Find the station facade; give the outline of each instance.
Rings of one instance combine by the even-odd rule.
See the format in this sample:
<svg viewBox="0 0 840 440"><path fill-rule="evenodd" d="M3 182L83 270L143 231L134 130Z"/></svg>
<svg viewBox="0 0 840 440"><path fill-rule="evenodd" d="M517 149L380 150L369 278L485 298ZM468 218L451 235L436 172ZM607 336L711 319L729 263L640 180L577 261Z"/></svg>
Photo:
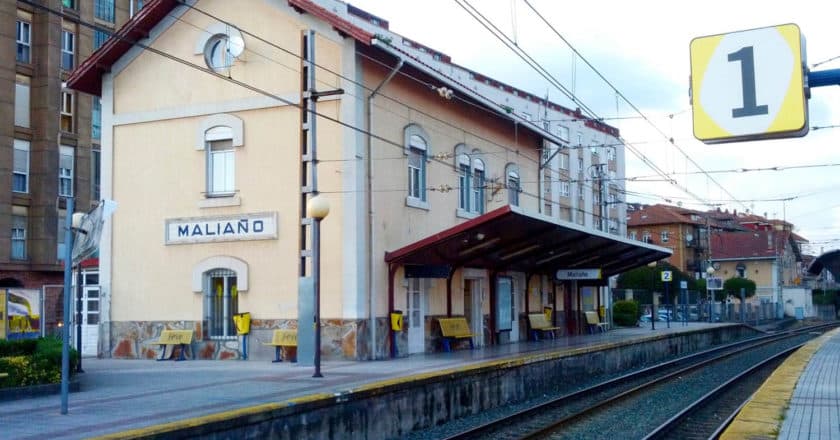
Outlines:
<svg viewBox="0 0 840 440"><path fill-rule="evenodd" d="M572 334L584 331L583 312L605 305L604 278L670 255L667 249L626 239L602 229L609 221L592 221L596 195L607 194L606 188L590 188L572 203L568 192L550 191L599 162L592 149L578 147L455 79L446 76L386 37L356 23L364 14L348 14L349 4L330 1L247 2L157 0L150 3L71 75L68 84L76 90L102 96L102 196L119 204L101 239L99 354L124 358L153 358L159 354L153 342L164 328L193 329L195 357L207 359L241 358L245 353L231 317L238 313L251 313L250 358L269 358L273 351L259 343L270 341L273 329L292 328L308 335L313 316L303 304L311 302L311 241L304 209L313 167L317 167L317 190L330 204L330 214L320 222L321 353L325 358L374 359L440 350L437 317L465 316L478 346L527 339L527 315L550 308L552 320ZM302 37L313 30L316 90L337 92L317 99L315 130L303 103L314 96L303 91ZM616 129L592 120L581 122L581 145L620 143ZM601 279L557 281L558 269L597 269ZM551 162L563 154L577 166L552 171ZM317 141L317 162L306 162L306 139ZM390 317L399 310L404 318L403 328L393 329Z"/></svg>

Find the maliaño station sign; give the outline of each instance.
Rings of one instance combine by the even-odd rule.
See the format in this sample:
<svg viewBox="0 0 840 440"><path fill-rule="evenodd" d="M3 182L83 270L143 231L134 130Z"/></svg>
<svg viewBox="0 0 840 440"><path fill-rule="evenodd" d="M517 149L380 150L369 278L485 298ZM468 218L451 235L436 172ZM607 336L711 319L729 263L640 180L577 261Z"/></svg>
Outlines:
<svg viewBox="0 0 840 440"><path fill-rule="evenodd" d="M278 235L277 213L253 213L232 216L185 218L167 219L165 223L165 245L210 242L254 240L276 239Z"/></svg>
<svg viewBox="0 0 840 440"><path fill-rule="evenodd" d="M556 272L556 280L584 280L601 279L601 269L561 269Z"/></svg>

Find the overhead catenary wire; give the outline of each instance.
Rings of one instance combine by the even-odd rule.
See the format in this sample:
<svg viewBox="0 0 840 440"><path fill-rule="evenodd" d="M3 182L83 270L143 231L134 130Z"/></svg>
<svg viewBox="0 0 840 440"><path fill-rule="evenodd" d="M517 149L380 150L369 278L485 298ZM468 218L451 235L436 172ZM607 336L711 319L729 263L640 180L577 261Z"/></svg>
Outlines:
<svg viewBox="0 0 840 440"><path fill-rule="evenodd" d="M669 136L650 119L615 86L572 45L528 0L523 0L526 5L571 49L588 66L619 96L653 128L658 132L666 139L670 140L670 143L687 159L700 170L705 170L677 144L673 142L673 138ZM720 189L734 200L739 200L716 180L707 173L708 178L717 185ZM744 203L738 202L745 208L747 207Z"/></svg>

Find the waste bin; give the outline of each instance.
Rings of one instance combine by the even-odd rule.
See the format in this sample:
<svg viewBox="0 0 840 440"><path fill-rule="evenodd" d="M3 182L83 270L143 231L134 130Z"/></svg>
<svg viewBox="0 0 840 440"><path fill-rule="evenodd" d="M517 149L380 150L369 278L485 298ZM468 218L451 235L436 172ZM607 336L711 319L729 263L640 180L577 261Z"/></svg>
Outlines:
<svg viewBox="0 0 840 440"><path fill-rule="evenodd" d="M547 321L551 323L552 321L553 308L551 307L545 306L543 309L543 311Z"/></svg>
<svg viewBox="0 0 840 440"><path fill-rule="evenodd" d="M403 331L403 312L400 310L394 310L390 315L391 329L395 331Z"/></svg>
<svg viewBox="0 0 840 440"><path fill-rule="evenodd" d="M247 335L250 331L250 326L251 318L249 312L242 313L233 315L233 319L236 329L238 335Z"/></svg>

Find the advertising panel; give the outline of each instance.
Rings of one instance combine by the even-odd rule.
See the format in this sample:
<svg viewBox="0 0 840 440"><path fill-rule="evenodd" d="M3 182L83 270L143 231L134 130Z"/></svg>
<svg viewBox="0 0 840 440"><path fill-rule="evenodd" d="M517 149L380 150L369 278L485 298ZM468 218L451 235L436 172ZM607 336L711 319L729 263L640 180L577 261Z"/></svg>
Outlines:
<svg viewBox="0 0 840 440"><path fill-rule="evenodd" d="M5 310L6 338L10 339L18 339L39 338L41 331L41 291L37 289L7 289L6 292Z"/></svg>

